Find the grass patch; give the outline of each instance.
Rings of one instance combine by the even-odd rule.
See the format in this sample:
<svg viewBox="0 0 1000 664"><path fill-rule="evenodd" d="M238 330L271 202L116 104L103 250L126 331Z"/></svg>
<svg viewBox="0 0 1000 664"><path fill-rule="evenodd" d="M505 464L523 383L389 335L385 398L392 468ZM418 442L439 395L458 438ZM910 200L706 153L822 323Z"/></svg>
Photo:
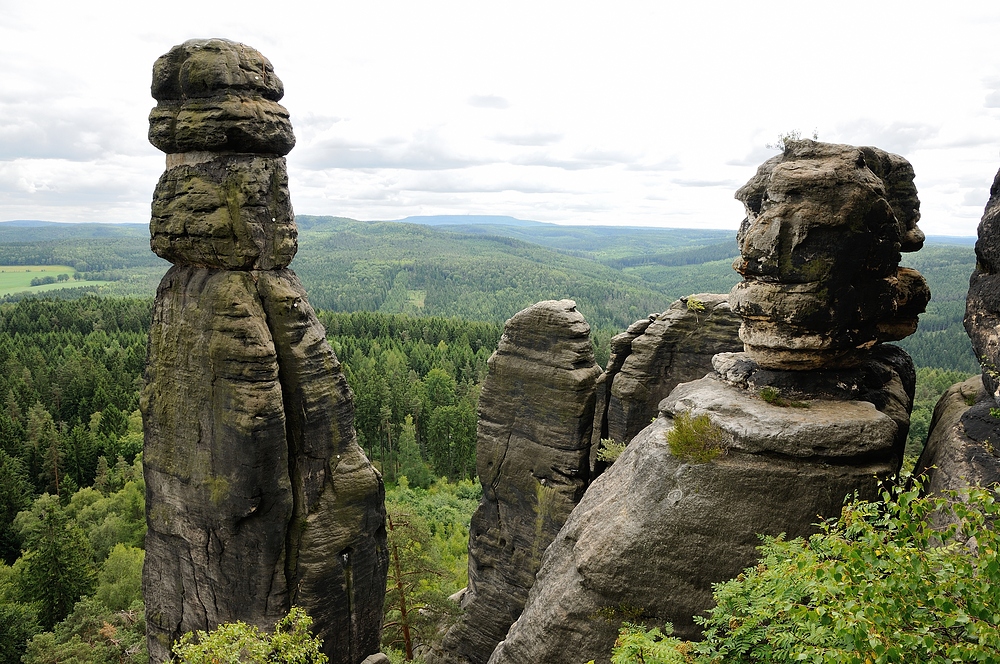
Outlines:
<svg viewBox="0 0 1000 664"><path fill-rule="evenodd" d="M73 279L76 271L73 267L64 265L22 265L8 266L0 265L0 296L24 292L35 293L66 288L99 285L106 283L102 281L87 281ZM38 284L38 280L48 281L52 279L52 283ZM59 280L60 275L64 275L63 280ZM31 284L35 279L36 285Z"/></svg>
<svg viewBox="0 0 1000 664"><path fill-rule="evenodd" d="M727 440L727 435L721 427L712 423L708 415L700 415L693 418L690 413L686 412L677 415L674 419L673 428L666 432L665 436L672 455L685 461L696 463L706 463L717 457L724 452L724 445Z"/></svg>
<svg viewBox="0 0 1000 664"><path fill-rule="evenodd" d="M423 309L425 305L425 301L427 292L426 290L407 290L407 305L415 307L419 309Z"/></svg>
<svg viewBox="0 0 1000 664"><path fill-rule="evenodd" d="M773 387L765 387L760 390L759 395L766 403L780 407L809 408L810 404L806 402L792 400L792 401L787 400L782 397L779 390Z"/></svg>

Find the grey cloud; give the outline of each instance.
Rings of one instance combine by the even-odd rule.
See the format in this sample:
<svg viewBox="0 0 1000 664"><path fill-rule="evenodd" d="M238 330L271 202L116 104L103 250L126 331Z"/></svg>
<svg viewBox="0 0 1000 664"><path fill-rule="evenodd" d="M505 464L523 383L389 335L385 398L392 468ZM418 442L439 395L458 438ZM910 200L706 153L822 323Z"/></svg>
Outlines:
<svg viewBox="0 0 1000 664"><path fill-rule="evenodd" d="M640 157L632 153L594 149L577 153L567 158L555 156L545 152L536 152L513 159L512 163L520 165L539 166L558 168L566 170L582 170L621 165L630 170L646 171L675 170L680 169L680 163L678 159L672 156L653 164L643 162Z"/></svg>
<svg viewBox="0 0 1000 664"><path fill-rule="evenodd" d="M687 187L703 188L708 187L723 187L734 188L740 186L737 181L730 179L715 180L693 179L674 178L671 182L680 186Z"/></svg>
<svg viewBox="0 0 1000 664"><path fill-rule="evenodd" d="M388 138L368 143L352 141L342 138L334 138L322 140L305 147L297 156L297 162L306 168L317 170L332 168L375 169L389 168L409 170L441 170L454 169L483 164L484 160L468 157L451 152L435 136L423 135L411 140Z"/></svg>
<svg viewBox="0 0 1000 664"><path fill-rule="evenodd" d="M1000 89L993 91L986 96L984 104L986 108L1000 108Z"/></svg>
<svg viewBox="0 0 1000 664"><path fill-rule="evenodd" d="M538 147L550 145L562 141L563 135L558 133L534 132L523 134L499 134L493 137L494 141L513 145Z"/></svg>
<svg viewBox="0 0 1000 664"><path fill-rule="evenodd" d="M568 190L543 185L537 182L531 182L512 180L482 183L476 182L469 179L443 173L424 178L417 182L397 187L407 191L424 191L438 193L495 193L509 191L532 194L564 193Z"/></svg>
<svg viewBox="0 0 1000 664"><path fill-rule="evenodd" d="M777 154L777 150L768 148L764 145L759 145L753 149L743 157L729 160L725 165L736 166L757 166L769 159Z"/></svg>
<svg viewBox="0 0 1000 664"><path fill-rule="evenodd" d="M492 95L474 95L469 97L467 101L469 105L479 108L496 109L505 109L509 107L509 102L503 97Z"/></svg>
<svg viewBox="0 0 1000 664"><path fill-rule="evenodd" d="M967 191L962 201L961 206L967 206L976 207L981 209L985 208L987 202L989 198L989 191L985 188L977 188Z"/></svg>
<svg viewBox="0 0 1000 664"><path fill-rule="evenodd" d="M72 161L88 161L112 154L136 155L153 149L146 142L144 126L140 135L137 123L117 119L105 109L91 108L56 109L45 105L23 104L0 104L0 159L64 159Z"/></svg>
<svg viewBox="0 0 1000 664"><path fill-rule="evenodd" d="M870 145L905 156L906 154L923 147L939 134L939 128L926 123L904 122L880 123L868 118L860 118L842 124L837 127L836 134L841 140L856 145Z"/></svg>

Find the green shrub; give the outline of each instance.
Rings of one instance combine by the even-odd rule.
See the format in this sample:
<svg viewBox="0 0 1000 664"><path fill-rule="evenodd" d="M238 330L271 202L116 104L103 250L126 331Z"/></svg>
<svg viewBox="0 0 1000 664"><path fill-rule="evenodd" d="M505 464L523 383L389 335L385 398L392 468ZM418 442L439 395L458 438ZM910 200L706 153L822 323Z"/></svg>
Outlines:
<svg viewBox="0 0 1000 664"><path fill-rule="evenodd" d="M597 459L605 462L612 463L623 453L626 448L626 444L617 442L612 439L602 439L600 448L597 454Z"/></svg>
<svg viewBox="0 0 1000 664"><path fill-rule="evenodd" d="M678 413L673 419L673 428L667 431L665 435L672 455L688 462L699 463L707 463L723 453L727 436L724 430L713 423L707 415L692 417L690 413Z"/></svg>
<svg viewBox="0 0 1000 664"><path fill-rule="evenodd" d="M823 523L821 532L807 539L763 538L760 563L730 581L714 586L715 607L704 617L695 618L704 629L704 642L683 642L626 625L613 652L613 663L671 664L675 662L745 664L780 662L812 662L857 664L981 662L1000 662L1000 537L994 529L1000 510L993 493L979 487L941 497L919 497L920 487L883 493L883 502L854 502L846 505L840 518Z"/></svg>
<svg viewBox="0 0 1000 664"><path fill-rule="evenodd" d="M322 641L310 633L312 620L305 611L294 606L287 616L276 623L273 634L266 634L255 627L241 622L223 624L210 632L199 631L185 634L172 648L177 660L185 664L215 664L219 662L281 662L285 664L325 664L329 660L321 651Z"/></svg>

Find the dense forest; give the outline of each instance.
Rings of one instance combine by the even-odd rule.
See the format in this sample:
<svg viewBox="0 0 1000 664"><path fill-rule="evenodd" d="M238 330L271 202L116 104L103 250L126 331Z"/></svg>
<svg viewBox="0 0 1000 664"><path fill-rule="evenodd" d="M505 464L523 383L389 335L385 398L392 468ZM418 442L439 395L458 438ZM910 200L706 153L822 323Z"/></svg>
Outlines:
<svg viewBox="0 0 1000 664"><path fill-rule="evenodd" d="M637 318L665 309L674 298L695 292L728 290L737 280L730 266L736 249L727 232L477 225L432 227L304 217L295 269L301 276L354 393L359 442L387 480L393 552L424 581L408 589L420 610L403 619L391 592L385 605L388 623L416 635L450 612L446 597L464 584L468 520L480 494L475 475L476 410L480 387L506 318L536 300L571 297L592 324L598 362L607 362L609 338ZM145 227L32 228L30 242L21 230L0 226L0 264L9 265L67 264L85 285L37 295L10 294L0 302L0 664L23 661L144 662L142 603L139 586L144 528L141 466L142 424L137 410L154 287L168 265L150 253ZM945 388L978 370L962 325L965 295L975 258L970 245L934 243L903 259L927 277L934 295L917 333L902 343L918 365L918 386L907 452L911 460L923 444L934 403ZM406 650L403 630L386 629L386 645Z"/></svg>

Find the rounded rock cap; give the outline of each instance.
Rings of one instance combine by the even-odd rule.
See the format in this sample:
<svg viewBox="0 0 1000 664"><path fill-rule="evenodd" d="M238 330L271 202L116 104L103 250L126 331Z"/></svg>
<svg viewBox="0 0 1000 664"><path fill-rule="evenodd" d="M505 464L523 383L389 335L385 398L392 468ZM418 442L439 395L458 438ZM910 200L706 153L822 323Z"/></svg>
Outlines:
<svg viewBox="0 0 1000 664"><path fill-rule="evenodd" d="M154 65L151 94L158 101L167 101L211 97L227 91L249 93L273 101L281 100L284 91L282 82L275 74L271 62L253 47L221 38L193 39L172 48L169 52L157 59Z"/></svg>

